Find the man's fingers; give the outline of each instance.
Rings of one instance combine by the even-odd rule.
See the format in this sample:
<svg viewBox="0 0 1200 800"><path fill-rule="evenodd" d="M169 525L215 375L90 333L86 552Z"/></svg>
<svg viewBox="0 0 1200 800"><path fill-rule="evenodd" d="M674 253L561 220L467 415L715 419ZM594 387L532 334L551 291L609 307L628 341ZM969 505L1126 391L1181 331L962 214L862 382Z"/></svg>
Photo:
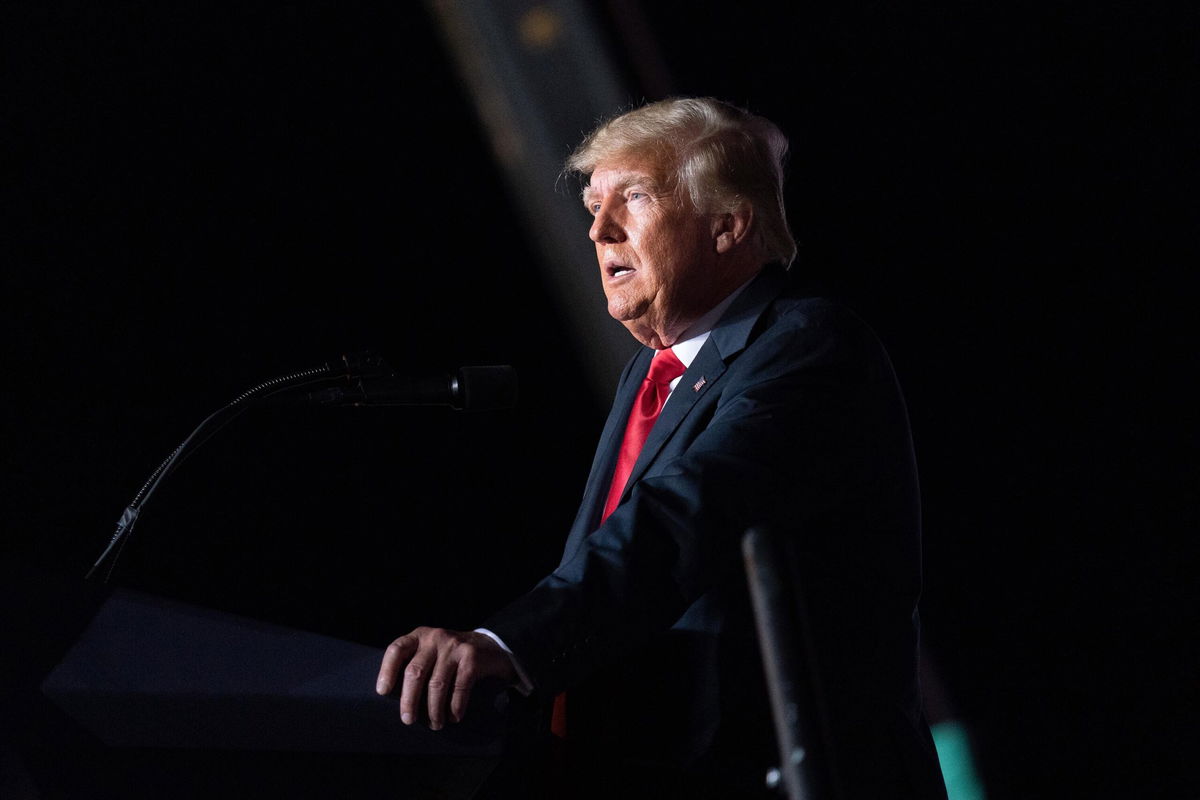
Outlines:
<svg viewBox="0 0 1200 800"><path fill-rule="evenodd" d="M396 685L397 673L417 649L419 641L413 634L408 634L397 639L386 649L377 679L376 692L381 695L391 694Z"/></svg>
<svg viewBox="0 0 1200 800"><path fill-rule="evenodd" d="M440 730L444 725L447 702L450 687L454 685L458 666L456 662L442 653L427 684L427 706L430 722L430 727L434 730Z"/></svg>
<svg viewBox="0 0 1200 800"><path fill-rule="evenodd" d="M410 725L415 721L417 704L424 693L425 688L436 660L437 652L428 648L424 648L415 655L404 669L400 703L401 720L404 724Z"/></svg>
<svg viewBox="0 0 1200 800"><path fill-rule="evenodd" d="M452 718L455 722L461 722L465 714L470 697L470 693L475 682L476 674L475 664L473 660L468 660L460 663L457 672L451 699L450 710Z"/></svg>

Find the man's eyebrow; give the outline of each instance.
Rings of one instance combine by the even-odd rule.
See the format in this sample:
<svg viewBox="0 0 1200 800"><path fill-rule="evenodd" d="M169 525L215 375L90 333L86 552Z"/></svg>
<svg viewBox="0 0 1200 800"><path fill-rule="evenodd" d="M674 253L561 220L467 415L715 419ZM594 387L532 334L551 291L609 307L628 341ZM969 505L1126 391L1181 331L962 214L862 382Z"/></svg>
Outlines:
<svg viewBox="0 0 1200 800"><path fill-rule="evenodd" d="M634 185L642 185L649 194L656 195L661 194L660 184L652 176L644 174L630 174L621 177L614 182L612 189L618 192L622 192ZM598 191L589 183L581 190L581 198L585 206L589 206Z"/></svg>

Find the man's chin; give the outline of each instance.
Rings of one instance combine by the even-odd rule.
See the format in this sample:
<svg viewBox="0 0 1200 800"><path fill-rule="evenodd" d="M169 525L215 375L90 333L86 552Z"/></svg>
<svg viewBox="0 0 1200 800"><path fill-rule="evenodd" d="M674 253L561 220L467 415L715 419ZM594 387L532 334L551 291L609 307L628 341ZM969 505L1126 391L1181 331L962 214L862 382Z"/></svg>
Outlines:
<svg viewBox="0 0 1200 800"><path fill-rule="evenodd" d="M607 308L608 312L612 318L623 324L628 324L636 321L645 315L647 309L643 306L636 306L624 301L624 298L617 296L608 299Z"/></svg>
<svg viewBox="0 0 1200 800"><path fill-rule="evenodd" d="M611 317L622 324L634 338L647 346L660 350L662 346L658 335L648 319L649 306L639 307L632 307L626 304L610 300L608 304L608 311Z"/></svg>

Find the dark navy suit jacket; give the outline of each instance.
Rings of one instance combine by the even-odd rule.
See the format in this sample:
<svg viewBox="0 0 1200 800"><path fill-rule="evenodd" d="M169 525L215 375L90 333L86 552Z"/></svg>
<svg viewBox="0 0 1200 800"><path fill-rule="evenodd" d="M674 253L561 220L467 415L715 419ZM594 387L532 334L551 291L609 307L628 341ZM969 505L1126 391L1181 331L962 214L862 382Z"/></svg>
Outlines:
<svg viewBox="0 0 1200 800"><path fill-rule="evenodd" d="M601 515L629 409L654 352L645 347L627 364L599 444L581 505L557 570L485 623L506 642L540 694L548 697L567 688L569 742L616 762L668 763L725 775L741 773L761 782L762 766L774 760L771 725L739 548L741 536L751 526L765 526L791 542L805 593L842 782L848 797L944 797L916 683L918 623L916 609L921 579L919 496L905 405L888 358L873 332L848 309L790 286L786 272L769 266L735 299L689 367L650 433L619 506L601 526Z"/></svg>

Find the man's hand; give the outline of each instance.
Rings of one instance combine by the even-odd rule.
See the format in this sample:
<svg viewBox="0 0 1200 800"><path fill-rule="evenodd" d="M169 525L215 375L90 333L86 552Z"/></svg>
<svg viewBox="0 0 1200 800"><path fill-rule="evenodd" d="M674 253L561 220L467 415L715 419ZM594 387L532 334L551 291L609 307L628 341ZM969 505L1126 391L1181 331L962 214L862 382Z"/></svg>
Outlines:
<svg viewBox="0 0 1200 800"><path fill-rule="evenodd" d="M400 704L401 720L408 726L416 720L418 704L425 696L431 728L439 731L446 721L447 702L450 718L456 722L461 721L466 711L471 690L477 680L492 677L511 683L518 679L509 655L489 637L479 633L420 627L394 641L385 651L375 689L382 695L392 694L396 686L398 674L403 670Z"/></svg>

